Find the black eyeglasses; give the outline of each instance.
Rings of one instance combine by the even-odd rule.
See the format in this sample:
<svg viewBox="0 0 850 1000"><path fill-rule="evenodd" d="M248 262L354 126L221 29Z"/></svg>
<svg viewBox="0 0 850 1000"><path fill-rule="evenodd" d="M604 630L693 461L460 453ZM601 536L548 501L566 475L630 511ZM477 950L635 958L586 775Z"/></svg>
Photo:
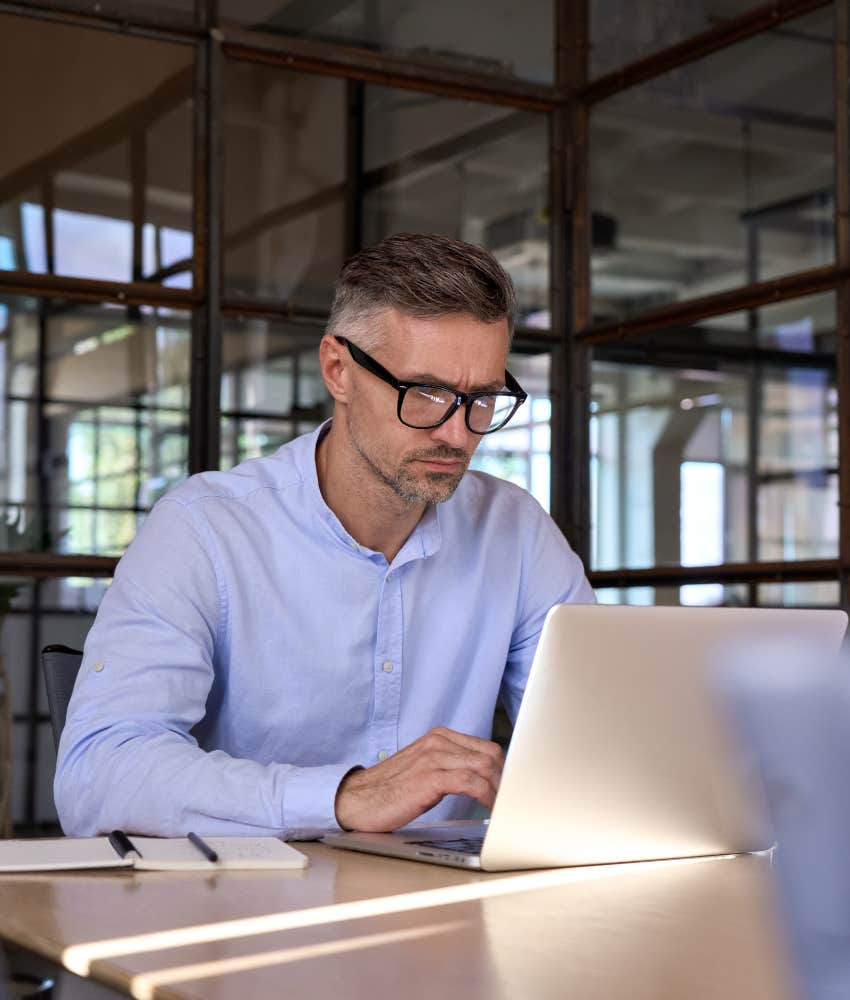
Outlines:
<svg viewBox="0 0 850 1000"><path fill-rule="evenodd" d="M400 421L407 426L418 429L434 428L446 422L460 406L465 406L465 423L470 432L480 435L491 433L505 426L528 396L513 376L505 370L506 390L465 393L439 385L401 382L376 361L345 337L335 336L336 340L347 347L355 362L398 391L397 415Z"/></svg>

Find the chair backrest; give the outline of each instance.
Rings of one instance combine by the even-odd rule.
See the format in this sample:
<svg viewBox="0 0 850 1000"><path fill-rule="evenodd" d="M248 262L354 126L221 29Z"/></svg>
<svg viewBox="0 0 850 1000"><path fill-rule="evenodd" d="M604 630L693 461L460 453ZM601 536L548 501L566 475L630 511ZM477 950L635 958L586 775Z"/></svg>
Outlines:
<svg viewBox="0 0 850 1000"><path fill-rule="evenodd" d="M42 665L45 681L49 709L55 744L57 749L66 718L67 709L82 659L82 652L62 645L48 645L42 651Z"/></svg>

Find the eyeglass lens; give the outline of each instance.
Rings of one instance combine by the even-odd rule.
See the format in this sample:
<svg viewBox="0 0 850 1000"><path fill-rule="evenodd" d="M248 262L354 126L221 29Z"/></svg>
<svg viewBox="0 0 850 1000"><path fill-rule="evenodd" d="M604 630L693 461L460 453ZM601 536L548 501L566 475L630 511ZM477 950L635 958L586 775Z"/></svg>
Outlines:
<svg viewBox="0 0 850 1000"><path fill-rule="evenodd" d="M410 426L425 428L437 425L447 413L456 406L456 398L454 394L438 387L426 386L414 386L406 391L402 404L400 414L402 420ZM497 428L508 419L515 405L515 399L511 396L495 394L477 397L473 400L467 418L470 429L478 433L484 433Z"/></svg>

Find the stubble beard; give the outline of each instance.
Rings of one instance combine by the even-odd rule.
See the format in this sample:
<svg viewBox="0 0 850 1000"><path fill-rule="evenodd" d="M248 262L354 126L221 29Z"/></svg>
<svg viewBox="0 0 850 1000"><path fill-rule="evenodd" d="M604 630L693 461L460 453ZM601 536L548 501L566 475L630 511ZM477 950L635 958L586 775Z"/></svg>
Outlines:
<svg viewBox="0 0 850 1000"><path fill-rule="evenodd" d="M450 499L457 488L466 470L470 456L461 450L451 448L445 445L427 449L420 449L405 456L397 468L391 469L367 450L357 430L356 425L350 425L350 437L356 451L373 475L400 499L408 505L441 503ZM438 459L457 461L463 464L458 472L439 472L428 470L418 476L413 470L417 461Z"/></svg>

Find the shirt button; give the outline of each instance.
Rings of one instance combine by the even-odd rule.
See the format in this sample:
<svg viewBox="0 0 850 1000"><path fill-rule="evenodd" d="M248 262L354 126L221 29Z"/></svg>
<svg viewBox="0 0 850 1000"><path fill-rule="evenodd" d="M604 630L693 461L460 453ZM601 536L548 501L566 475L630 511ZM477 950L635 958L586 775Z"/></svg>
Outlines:
<svg viewBox="0 0 850 1000"><path fill-rule="evenodd" d="M388 572L386 576L386 582L390 582L392 580L392 576L393 576L392 572Z"/></svg>
<svg viewBox="0 0 850 1000"><path fill-rule="evenodd" d="M378 752L377 757L380 762L386 760L389 755L387 751L382 750Z"/></svg>
<svg viewBox="0 0 850 1000"><path fill-rule="evenodd" d="M394 668L392 662L388 661L383 663L383 671L388 674L392 672Z"/></svg>
<svg viewBox="0 0 850 1000"><path fill-rule="evenodd" d="M104 670L105 665L102 661L94 664L92 669L96 672L100 672Z"/></svg>

